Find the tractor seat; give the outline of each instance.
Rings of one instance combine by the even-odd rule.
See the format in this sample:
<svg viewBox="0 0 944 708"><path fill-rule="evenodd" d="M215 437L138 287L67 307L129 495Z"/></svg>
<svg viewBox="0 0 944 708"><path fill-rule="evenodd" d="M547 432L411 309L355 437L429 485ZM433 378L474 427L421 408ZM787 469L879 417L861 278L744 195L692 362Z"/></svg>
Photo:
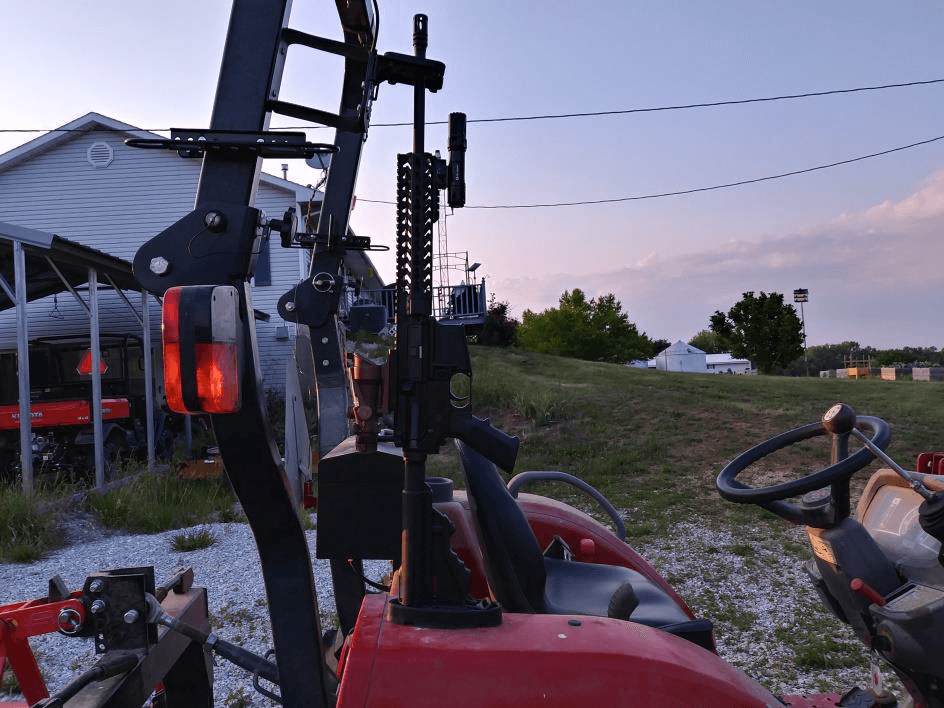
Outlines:
<svg viewBox="0 0 944 708"><path fill-rule="evenodd" d="M616 618L653 626L686 638L713 651L711 623L705 620L692 620L664 589L639 572L620 566L586 563L549 557L543 554L524 514L493 464L463 442L456 440L475 529L483 553L488 581L496 600L509 612L546 614L573 614Z"/></svg>

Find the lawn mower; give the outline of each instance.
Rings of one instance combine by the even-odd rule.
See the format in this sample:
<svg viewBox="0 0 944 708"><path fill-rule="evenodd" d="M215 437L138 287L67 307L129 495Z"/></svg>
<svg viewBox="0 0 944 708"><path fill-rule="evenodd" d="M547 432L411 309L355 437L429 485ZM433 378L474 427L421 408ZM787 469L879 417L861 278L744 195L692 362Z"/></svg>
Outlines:
<svg viewBox="0 0 944 708"><path fill-rule="evenodd" d="M215 637L207 625L205 593L185 570L160 586L147 567L96 573L74 594L54 585L42 606L47 628L94 639L100 662L54 696L37 698L36 705L138 706L158 687L161 701L173 706L212 705L211 652L243 666L261 692L286 706L470 706L494 708L536 706L610 706L750 708L896 705L875 687L813 696L778 697L716 654L712 622L696 616L656 570L626 543L619 514L600 494L569 474L524 472L506 485L498 469L514 471L519 442L474 416L455 379L472 373L464 334L431 317L433 232L443 190L452 209L464 205L465 120L461 113L450 116L449 162L425 150L425 93L442 87L445 66L426 57L428 19L415 16L413 55L376 52L377 8L361 0L337 0L343 43L288 29L288 0L235 0L210 130L175 131L169 139L134 141L142 147L171 149L204 159L195 210L140 248L133 265L142 286L163 298L165 385L169 406L180 412L209 414L225 469L255 535L266 586L275 650L262 657ZM819 421L773 438L735 458L718 476L718 491L733 502L756 504L806 528L815 554L809 572L826 605L903 681L912 707L944 708L944 555L944 477L933 455L920 460L916 473L897 467L874 474L852 518L848 478L883 453L891 437L887 423L838 404ZM319 442L317 555L330 561L339 627L323 631L299 504L275 446L259 381L250 280L260 239L277 232L283 245L312 249L310 274L280 300L279 315L297 325L297 349L315 375ZM383 365L346 351L337 321L346 252L373 246L347 229L356 172L377 88L382 82L412 86L414 93L414 149L397 160L396 345ZM292 213L271 220L251 205L261 159L325 156L332 158L315 230L301 231ZM343 56L345 64L341 109L334 114L278 100L278 85L287 46L295 44ZM820 434L832 436L832 461L825 469L791 482L755 490L737 478L747 467L774 451ZM567 504L519 491L523 484L550 476L586 490L613 520L616 533ZM308 143L303 134L266 131L271 111L336 128L333 144ZM426 474L426 460L453 439L466 489ZM365 578L362 560L389 559L393 572L382 584ZM393 441L378 440L383 415L393 417ZM3 629L26 633L22 620ZM864 446L849 455L850 437Z"/></svg>

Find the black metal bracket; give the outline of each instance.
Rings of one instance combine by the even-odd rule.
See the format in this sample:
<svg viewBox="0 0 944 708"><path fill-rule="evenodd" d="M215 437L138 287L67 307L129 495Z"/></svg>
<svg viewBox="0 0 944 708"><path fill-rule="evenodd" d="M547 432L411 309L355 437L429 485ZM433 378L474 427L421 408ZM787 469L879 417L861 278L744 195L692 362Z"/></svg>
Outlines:
<svg viewBox="0 0 944 708"><path fill-rule="evenodd" d="M305 132L281 132L259 131L182 129L171 128L171 138L131 138L124 141L127 146L136 148L176 150L180 157L191 158L201 157L209 151L218 151L230 153L241 152L264 158L310 158L317 154L332 154L339 150L334 144L307 142Z"/></svg>
<svg viewBox="0 0 944 708"><path fill-rule="evenodd" d="M110 570L89 575L83 586L83 603L91 620L91 626L97 654L118 650L147 650L157 642L157 628L146 622L147 615L146 594L153 594L155 589L154 568L150 566Z"/></svg>
<svg viewBox="0 0 944 708"><path fill-rule="evenodd" d="M337 313L339 301L345 284L341 276L339 267L340 257L322 256L318 261L325 269L316 271L313 275L302 280L293 288L280 297L277 307L279 314L284 320L317 328L327 324L329 319Z"/></svg>
<svg viewBox="0 0 944 708"><path fill-rule="evenodd" d="M445 70L445 64L439 61L417 56L392 52L388 52L378 57L377 74L377 81L393 84L403 84L413 86L422 86L427 90L434 93L442 89Z"/></svg>
<svg viewBox="0 0 944 708"><path fill-rule="evenodd" d="M261 225L262 211L240 204L211 203L202 205L150 240L139 249L133 260L133 272L140 284L154 294L162 295L169 287L187 285L220 284L236 284L246 281L253 273L263 231Z"/></svg>

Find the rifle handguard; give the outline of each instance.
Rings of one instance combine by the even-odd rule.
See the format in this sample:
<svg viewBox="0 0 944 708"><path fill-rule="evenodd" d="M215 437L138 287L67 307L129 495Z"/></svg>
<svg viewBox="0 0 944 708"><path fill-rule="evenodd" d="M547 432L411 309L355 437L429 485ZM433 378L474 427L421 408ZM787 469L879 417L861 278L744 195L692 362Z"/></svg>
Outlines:
<svg viewBox="0 0 944 708"><path fill-rule="evenodd" d="M492 426L488 419L480 419L464 411L454 410L451 419L451 431L452 436L460 439L503 470L509 473L513 471L520 442L516 436L511 436Z"/></svg>

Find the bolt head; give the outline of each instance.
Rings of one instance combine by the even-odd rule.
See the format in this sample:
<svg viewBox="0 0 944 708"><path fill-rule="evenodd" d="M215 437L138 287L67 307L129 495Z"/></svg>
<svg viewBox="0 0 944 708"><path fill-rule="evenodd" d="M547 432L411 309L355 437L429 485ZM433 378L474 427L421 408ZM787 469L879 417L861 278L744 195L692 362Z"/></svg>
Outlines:
<svg viewBox="0 0 944 708"><path fill-rule="evenodd" d="M289 301L285 303L285 310L289 312L293 312L295 310L296 306L294 302L290 301Z"/></svg>
<svg viewBox="0 0 944 708"><path fill-rule="evenodd" d="M64 608L59 613L57 619L57 626L60 632L69 635L73 635L81 630L81 616L74 608Z"/></svg>
<svg viewBox="0 0 944 708"><path fill-rule="evenodd" d="M133 624L139 619L140 615L138 611L134 609L129 609L123 616L123 621L127 624Z"/></svg>
<svg viewBox="0 0 944 708"><path fill-rule="evenodd" d="M104 611L106 606L104 600L98 599L91 603L89 610L91 614L99 614Z"/></svg>
<svg viewBox="0 0 944 708"><path fill-rule="evenodd" d="M214 233L220 233L225 229L226 223L226 219L223 213L213 210L205 213L204 222L208 230Z"/></svg>
<svg viewBox="0 0 944 708"><path fill-rule="evenodd" d="M323 366L327 367L329 364L330 363L328 359L324 359L322 362Z"/></svg>
<svg viewBox="0 0 944 708"><path fill-rule="evenodd" d="M149 266L150 271L155 275L162 276L166 274L170 269L170 264L168 260L161 256L158 256L151 259Z"/></svg>
<svg viewBox="0 0 944 708"><path fill-rule="evenodd" d="M96 579L91 582L89 586L89 591L95 593L101 592L104 587L104 584L102 580Z"/></svg>

